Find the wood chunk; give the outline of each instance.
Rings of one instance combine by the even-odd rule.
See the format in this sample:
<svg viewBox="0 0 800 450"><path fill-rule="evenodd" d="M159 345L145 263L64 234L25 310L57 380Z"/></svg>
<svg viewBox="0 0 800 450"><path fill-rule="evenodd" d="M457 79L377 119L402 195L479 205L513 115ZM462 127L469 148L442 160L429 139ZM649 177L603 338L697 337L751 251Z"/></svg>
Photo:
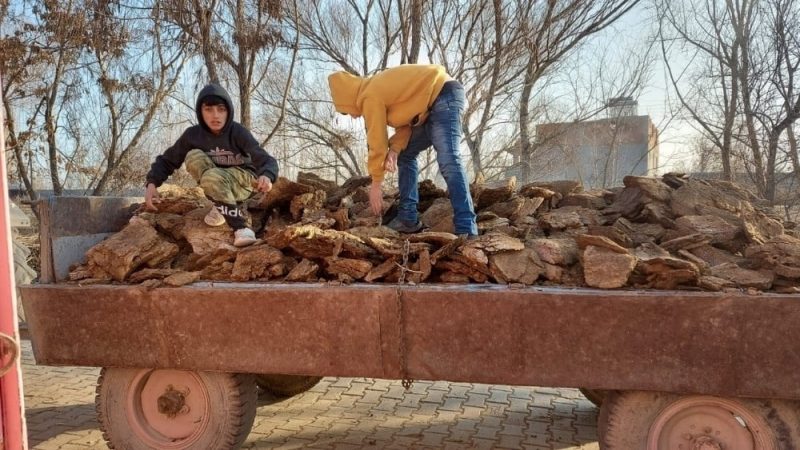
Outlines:
<svg viewBox="0 0 800 450"><path fill-rule="evenodd" d="M435 200L431 206L420 216L420 220L429 231L454 233L453 220L453 210L450 201L444 198L440 198Z"/></svg>
<svg viewBox="0 0 800 450"><path fill-rule="evenodd" d="M319 267L317 264L308 259L304 259L292 269L286 277L285 281L306 281L304 282L312 281L316 278Z"/></svg>
<svg viewBox="0 0 800 450"><path fill-rule="evenodd" d="M234 263L229 260L217 265L209 265L202 269L201 274L201 279L216 281L230 281L232 278L232 274Z"/></svg>
<svg viewBox="0 0 800 450"><path fill-rule="evenodd" d="M349 233L333 230L323 230L312 225L290 226L285 231L289 243L289 247L303 257L313 259L323 259L332 255L337 245L341 246L341 252L343 256L362 259L367 259L376 255L375 251L367 245L359 238Z"/></svg>
<svg viewBox="0 0 800 450"><path fill-rule="evenodd" d="M488 281L488 277L486 273L475 269L466 264L466 263L453 260L439 260L435 266L437 269L459 273L467 276L474 281L481 283ZM488 268L486 268L486 272L488 272Z"/></svg>
<svg viewBox="0 0 800 450"><path fill-rule="evenodd" d="M630 252L626 249L607 237L595 235L586 234L584 235L580 235L576 237L576 241L580 249L584 250L589 246L601 247L620 254L629 254Z"/></svg>
<svg viewBox="0 0 800 450"><path fill-rule="evenodd" d="M465 237L457 237L456 239L443 246L439 249L434 252L431 256L431 264L435 266L440 259L446 258L454 254L465 241Z"/></svg>
<svg viewBox="0 0 800 450"><path fill-rule="evenodd" d="M500 217L485 220L481 220L477 222L477 226L480 233L488 232L494 230L498 228L509 226L510 223L508 219Z"/></svg>
<svg viewBox="0 0 800 450"><path fill-rule="evenodd" d="M573 193L567 195L560 201L559 205L560 207L571 206L583 207L583 208L600 210L606 207L607 205L602 195L599 195L591 193Z"/></svg>
<svg viewBox="0 0 800 450"><path fill-rule="evenodd" d="M502 252L493 254L489 257L489 268L492 275L499 283L520 283L528 285L532 284L545 272L545 268L537 253L532 249L524 248L519 250Z"/></svg>
<svg viewBox="0 0 800 450"><path fill-rule="evenodd" d="M115 281L122 281L132 272L142 266L155 267L175 257L179 251L178 246L159 236L156 230L151 226L137 222L128 225L121 231L92 247L87 253L87 266L101 268L103 273L108 273Z"/></svg>
<svg viewBox="0 0 800 450"><path fill-rule="evenodd" d="M558 209L550 212L541 214L539 220L539 225L546 230L563 230L567 228L576 228L582 226L583 224L580 217L577 212L571 211L566 212Z"/></svg>
<svg viewBox="0 0 800 450"><path fill-rule="evenodd" d="M201 276L201 272L197 271L192 272L180 271L163 279L163 283L168 286L177 287L187 285L199 280Z"/></svg>
<svg viewBox="0 0 800 450"><path fill-rule="evenodd" d="M534 239L525 244L535 250L539 256L541 260L551 264L565 266L570 265L578 261L579 251L577 244L573 239Z"/></svg>
<svg viewBox="0 0 800 450"><path fill-rule="evenodd" d="M441 282L445 283L460 284L467 284L470 282L470 278L466 275L456 272L451 271L447 271L442 273L439 277Z"/></svg>
<svg viewBox="0 0 800 450"><path fill-rule="evenodd" d="M203 269L208 266L212 266L221 264L224 262L233 261L236 257L238 253L235 247L224 247L207 254L201 255L194 253L190 254L185 267L190 271L204 270Z"/></svg>
<svg viewBox="0 0 800 450"><path fill-rule="evenodd" d="M637 262L636 271L645 275L649 287L660 289L675 289L680 285L695 286L700 274L698 269L693 263L678 258L668 257L657 257L648 259L641 259Z"/></svg>
<svg viewBox="0 0 800 450"><path fill-rule="evenodd" d="M391 240L379 238L373 238L365 237L363 240L367 245L385 257L391 257L395 256L402 257L406 253L409 255L414 255L424 250L429 251L431 245L421 242L409 243L407 248L404 241L400 242L396 240Z"/></svg>
<svg viewBox="0 0 800 450"><path fill-rule="evenodd" d="M93 278L96 272L102 272L105 279L110 281L112 276L100 268L92 268L85 264L81 264L76 267L71 267L70 272L68 277L70 281L77 281L86 279Z"/></svg>
<svg viewBox="0 0 800 450"><path fill-rule="evenodd" d="M177 269L158 269L144 268L133 273L127 278L127 282L137 284L147 280L154 279L161 280L176 273L184 271Z"/></svg>
<svg viewBox="0 0 800 450"><path fill-rule="evenodd" d="M524 220L532 217L543 203L545 199L538 197L534 198L520 197L523 202L519 209L509 217L511 221L515 225L524 221Z"/></svg>
<svg viewBox="0 0 800 450"><path fill-rule="evenodd" d="M661 243L660 246L664 249L671 252L675 252L681 249L688 250L695 248L704 246L710 243L711 239L704 235L698 233L680 237Z"/></svg>
<svg viewBox="0 0 800 450"><path fill-rule="evenodd" d="M626 249L619 248L626 251L620 252L604 247L592 245L588 245L583 252L582 259L585 282L588 286L606 289L610 289L622 287L627 284L628 279L636 266L636 257L628 253Z"/></svg>
<svg viewBox="0 0 800 450"><path fill-rule="evenodd" d="M255 209L260 209L287 208L291 202L296 196L312 192L316 190L311 186L293 182L283 177L279 177L273 185L270 191L260 196L255 196L248 206Z"/></svg>
<svg viewBox="0 0 800 450"><path fill-rule="evenodd" d="M709 275L700 276L697 283L699 287L705 290L717 292L727 288L731 288L736 285L732 282L725 279Z"/></svg>
<svg viewBox="0 0 800 450"><path fill-rule="evenodd" d="M691 262L699 269L701 274L707 273L711 266L704 260L696 256L690 252L682 249L677 252L682 258Z"/></svg>
<svg viewBox="0 0 800 450"><path fill-rule="evenodd" d="M373 266L369 261L349 258L336 258L330 257L325 259L326 267L326 271L330 274L338 276L342 274L346 275L354 280L358 280L363 278L369 273Z"/></svg>
<svg viewBox="0 0 800 450"><path fill-rule="evenodd" d="M309 186L317 190L325 191L326 194L332 194L338 190L339 188L335 182L323 179L313 172L307 172L299 171L296 180L298 184Z"/></svg>
<svg viewBox="0 0 800 450"><path fill-rule="evenodd" d="M711 267L726 263L730 263L739 264L744 262L744 258L734 255L727 251L708 245L704 245L687 250L692 253L692 254L706 262Z"/></svg>
<svg viewBox="0 0 800 450"><path fill-rule="evenodd" d="M774 273L767 271L756 271L742 268L732 263L726 263L711 268L711 275L720 278L728 280L734 283L737 287L747 288L751 287L757 289L766 290L770 288L774 280Z"/></svg>
<svg viewBox="0 0 800 450"><path fill-rule="evenodd" d="M612 226L589 225L587 231L589 235L602 236L612 241L625 248L633 248L634 244L629 235L622 231L618 227Z"/></svg>
<svg viewBox="0 0 800 450"><path fill-rule="evenodd" d="M639 260L647 260L657 258L668 258L672 255L667 251L655 244L649 243L641 244L641 245L635 249L634 254Z"/></svg>
<svg viewBox="0 0 800 450"><path fill-rule="evenodd" d="M347 230L347 232L362 239L368 238L391 239L400 239L400 233L386 226L357 226Z"/></svg>
<svg viewBox="0 0 800 450"><path fill-rule="evenodd" d="M544 271L543 275L547 280L557 284L562 282L565 277L565 271L563 267L549 263L543 262L544 266Z"/></svg>
<svg viewBox="0 0 800 450"><path fill-rule="evenodd" d="M332 212L329 211L326 213L329 218L334 219L335 223L334 228L339 231L344 231L350 228L350 222L348 210L347 208L339 208Z"/></svg>
<svg viewBox="0 0 800 450"><path fill-rule="evenodd" d="M474 183L471 190L476 211L481 210L491 205L504 202L510 199L516 193L516 178L513 176L505 180L491 183Z"/></svg>
<svg viewBox="0 0 800 450"><path fill-rule="evenodd" d="M760 267L771 269L781 265L789 267L800 267L800 239L786 235L784 235L759 244L748 246L745 250L745 255L748 259L753 261Z"/></svg>
<svg viewBox="0 0 800 450"><path fill-rule="evenodd" d="M382 263L372 268L368 274L363 278L367 282L371 282L382 279L396 269L397 265L397 259L393 257L386 260Z"/></svg>
<svg viewBox="0 0 800 450"><path fill-rule="evenodd" d="M480 236L468 242L463 247L476 247L490 253L521 250L525 248L524 243L520 240L502 233L495 232L491 232Z"/></svg>
<svg viewBox="0 0 800 450"><path fill-rule="evenodd" d="M800 279L800 267L786 265L784 264L777 264L773 269L775 272L775 274L781 277L791 279Z"/></svg>
<svg viewBox="0 0 800 450"><path fill-rule="evenodd" d="M424 232L408 235L406 239L413 243L418 242L422 242L438 246L445 245L453 241L459 237L451 233L426 231Z"/></svg>
<svg viewBox="0 0 800 450"><path fill-rule="evenodd" d="M340 205L343 199L358 189L367 186L371 183L371 176L364 176L362 177L354 177L349 179L335 192L328 197L328 205Z"/></svg>
<svg viewBox="0 0 800 450"><path fill-rule="evenodd" d="M646 223L632 223L624 218L620 217L614 222L613 227L626 235L630 236L634 246L637 246L644 243L651 243L660 242L666 231L662 225L656 223L652 224Z"/></svg>
<svg viewBox="0 0 800 450"><path fill-rule="evenodd" d="M555 180L557 181L539 182L535 182L525 186L544 188L550 190L558 194L562 198L563 198L570 194L583 192L583 187L580 181L573 180Z"/></svg>
<svg viewBox="0 0 800 450"><path fill-rule="evenodd" d="M513 197L506 201L493 204L488 206L484 211L493 213L500 217L510 219L519 213L521 209L526 203L526 201L533 201L524 197Z"/></svg>
<svg viewBox="0 0 800 450"><path fill-rule="evenodd" d="M432 271L432 267L430 259L430 254L427 250L419 253L418 259L413 268L415 270L408 277L410 281L416 284L422 283L430 277Z"/></svg>
<svg viewBox="0 0 800 450"><path fill-rule="evenodd" d="M284 256L282 252L266 244L260 244L247 247L239 251L234 264L231 276L234 281L242 281L253 280L264 276L269 266L281 262Z"/></svg>
<svg viewBox="0 0 800 450"><path fill-rule="evenodd" d="M669 202L672 197L673 189L671 188L660 179L651 177L635 176L627 176L623 178L623 185L628 188L635 187L642 190L648 199L661 202Z"/></svg>
<svg viewBox="0 0 800 450"><path fill-rule="evenodd" d="M675 220L676 229L684 235L695 234L701 234L707 236L712 244L725 242L733 240L742 231L740 227L732 225L720 217L707 215L698 215L694 216L684 216Z"/></svg>
<svg viewBox="0 0 800 450"><path fill-rule="evenodd" d="M293 219L297 221L302 218L306 218L311 214L322 209L325 204L326 198L325 191L317 190L316 191L302 194L296 196L291 200L289 209Z"/></svg>

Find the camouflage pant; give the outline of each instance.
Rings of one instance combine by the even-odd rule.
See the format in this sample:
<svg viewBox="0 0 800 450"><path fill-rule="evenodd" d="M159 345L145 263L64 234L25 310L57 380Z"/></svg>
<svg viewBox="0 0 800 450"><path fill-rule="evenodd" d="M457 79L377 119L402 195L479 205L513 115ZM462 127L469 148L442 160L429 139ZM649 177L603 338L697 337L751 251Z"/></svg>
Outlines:
<svg viewBox="0 0 800 450"><path fill-rule="evenodd" d="M206 196L213 201L229 205L238 203L248 199L253 193L252 183L255 179L254 175L248 171L238 167L232 167L224 168L216 166L207 154L201 150L196 149L188 152L185 161L186 168L189 173L203 190Z"/></svg>
<svg viewBox="0 0 800 450"><path fill-rule="evenodd" d="M216 166L207 154L201 150L196 149L188 152L185 161L186 168L189 173L203 190L205 195L215 203L215 207L225 216L227 224L235 230L246 227L245 213L239 208L237 204L246 200L253 194L252 184L255 180L254 175L247 170L237 167L229 167L225 168Z"/></svg>

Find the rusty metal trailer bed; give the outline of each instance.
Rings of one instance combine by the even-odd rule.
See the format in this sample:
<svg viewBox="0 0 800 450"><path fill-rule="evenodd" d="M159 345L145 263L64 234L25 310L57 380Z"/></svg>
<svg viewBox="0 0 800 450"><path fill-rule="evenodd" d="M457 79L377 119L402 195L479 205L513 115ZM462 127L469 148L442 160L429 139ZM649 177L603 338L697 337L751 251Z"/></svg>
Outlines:
<svg viewBox="0 0 800 450"><path fill-rule="evenodd" d="M109 441L127 448L234 448L246 438L255 410L252 374L284 374L312 380L322 375L592 388L610 392L603 404L599 424L602 449L732 449L792 449L800 446L800 303L797 295L655 291L606 291L586 289L476 285L339 285L300 283L201 283L175 288L45 283L23 287L23 300L37 364L104 366L98 390L98 413ZM42 255L53 260L44 276L57 281L56 254L71 254L58 248L85 247L88 237L113 231L128 210L121 199L57 199L43 208ZM53 218L91 209L104 211L103 217L72 228Z"/></svg>

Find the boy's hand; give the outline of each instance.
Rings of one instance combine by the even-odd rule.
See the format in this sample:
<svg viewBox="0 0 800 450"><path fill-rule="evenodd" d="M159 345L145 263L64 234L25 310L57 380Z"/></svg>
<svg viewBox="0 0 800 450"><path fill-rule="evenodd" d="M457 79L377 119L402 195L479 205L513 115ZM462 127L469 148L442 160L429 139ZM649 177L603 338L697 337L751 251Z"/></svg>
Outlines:
<svg viewBox="0 0 800 450"><path fill-rule="evenodd" d="M382 182L377 182L373 181L370 187L369 196L370 204L372 212L377 216L382 216L383 202Z"/></svg>
<svg viewBox="0 0 800 450"><path fill-rule="evenodd" d="M255 189L260 192L264 193L269 192L272 188L272 183L267 176L261 175L263 176L259 176L255 183Z"/></svg>
<svg viewBox="0 0 800 450"><path fill-rule="evenodd" d="M390 150L387 154L384 163L384 170L388 172L393 173L397 171L397 163L398 153L394 151Z"/></svg>
<svg viewBox="0 0 800 450"><path fill-rule="evenodd" d="M153 204L159 204L161 201L159 194L156 187L153 183L148 183L146 188L145 197L145 209L149 211L157 211L157 207Z"/></svg>

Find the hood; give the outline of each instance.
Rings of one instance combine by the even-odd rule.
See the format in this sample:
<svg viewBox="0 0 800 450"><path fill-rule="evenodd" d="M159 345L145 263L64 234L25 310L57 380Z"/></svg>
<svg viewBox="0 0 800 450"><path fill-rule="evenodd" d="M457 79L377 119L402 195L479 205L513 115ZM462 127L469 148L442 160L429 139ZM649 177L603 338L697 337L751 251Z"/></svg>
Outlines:
<svg viewBox="0 0 800 450"><path fill-rule="evenodd" d="M366 80L363 78L341 71L329 75L328 80L332 99L337 112L357 116L361 116L362 112L357 102L358 96L363 84Z"/></svg>
<svg viewBox="0 0 800 450"><path fill-rule="evenodd" d="M203 120L201 110L201 102L205 97L215 95L221 97L226 103L228 110L228 114L226 122L222 131L226 131L230 126L233 121L234 111L231 99L226 90L216 83L210 83L202 88L197 97L195 108L197 119L198 117L198 122L203 129L210 132L210 130Z"/></svg>

